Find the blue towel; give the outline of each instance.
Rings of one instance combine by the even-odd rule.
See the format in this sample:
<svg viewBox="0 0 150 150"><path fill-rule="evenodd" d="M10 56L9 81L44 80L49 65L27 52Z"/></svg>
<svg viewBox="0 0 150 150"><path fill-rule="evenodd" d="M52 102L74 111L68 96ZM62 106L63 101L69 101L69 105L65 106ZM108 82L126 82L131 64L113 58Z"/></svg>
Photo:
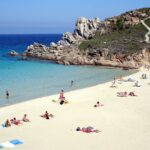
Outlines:
<svg viewBox="0 0 150 150"><path fill-rule="evenodd" d="M15 145L23 144L24 143L18 140L19 139L15 139L10 141L9 142Z"/></svg>

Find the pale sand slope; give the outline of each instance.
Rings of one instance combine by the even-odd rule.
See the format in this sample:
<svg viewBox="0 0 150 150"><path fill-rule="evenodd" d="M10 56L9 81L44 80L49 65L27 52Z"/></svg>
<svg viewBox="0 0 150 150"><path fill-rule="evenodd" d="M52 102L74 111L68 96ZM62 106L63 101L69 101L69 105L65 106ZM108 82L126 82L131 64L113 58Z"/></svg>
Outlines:
<svg viewBox="0 0 150 150"><path fill-rule="evenodd" d="M150 72L142 69L141 71L133 75L131 75L133 79L138 79L142 87L133 87L133 82L126 82L122 84L118 84L118 88L110 88L111 82L84 89L78 90L71 92L65 93L65 96L70 100L70 104L68 104L61 106L59 104L51 102L52 99L57 99L58 95L41 98L31 101L2 108L0 108L0 123L4 122L7 118L11 118L15 116L18 118L22 118L23 114L27 113L31 121L30 123L24 123L19 126L13 126L9 128L4 128L0 127L0 143L8 140L15 139L20 139L24 144L20 145L15 148L17 150L150 150L150 92L150 85L147 84L150 83ZM78 126L82 127L91 126L102 131L99 133L90 133L90 134L74 131ZM135 97L116 97L116 91L134 91L139 96ZM45 110L47 110L55 115L54 119L48 120L39 117ZM98 100L105 105L103 107L95 108L93 106ZM140 79L141 73L147 73L149 79Z"/></svg>

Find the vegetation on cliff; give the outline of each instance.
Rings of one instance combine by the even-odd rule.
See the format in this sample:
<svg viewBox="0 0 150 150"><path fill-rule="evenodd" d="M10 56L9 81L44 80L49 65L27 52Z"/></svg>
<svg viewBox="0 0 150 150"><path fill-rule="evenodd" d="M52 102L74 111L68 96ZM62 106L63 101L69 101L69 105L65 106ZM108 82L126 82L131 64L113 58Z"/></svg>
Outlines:
<svg viewBox="0 0 150 150"><path fill-rule="evenodd" d="M131 54L135 54L139 52L144 48L150 48L150 47L145 41L145 35L147 32L147 30L140 22L136 24L131 25L127 25L126 23L126 19L128 19L131 13L133 15L133 19L134 19L136 15L137 18L137 13L135 16L132 11L129 12L127 12L117 17L110 18L108 19L111 23L110 27L111 29L107 32L103 34L102 35L101 31L97 31L94 37L91 39L81 42L81 45L80 43L79 48L83 54L86 53L88 52L86 51L91 51L92 49L103 52L104 50L108 49L108 51L112 54L120 53L129 55ZM150 8L145 8L137 10L139 12L145 13L150 16ZM150 25L150 18L149 18L145 20L145 22L149 27ZM145 19L144 16L140 15L138 17L140 19Z"/></svg>
<svg viewBox="0 0 150 150"><path fill-rule="evenodd" d="M146 21L145 19L145 23L150 27L150 19L149 17Z"/></svg>
<svg viewBox="0 0 150 150"><path fill-rule="evenodd" d="M110 33L105 34L101 35L98 30L97 32L93 38L93 39L86 41L82 42L79 47L82 51L85 51L89 49L97 49L102 50L105 48L109 48L112 52L113 53L122 52L126 54L132 54L138 52L146 44L144 41L144 37L147 31L147 30L141 23L137 25L135 25L127 29L122 30L121 28L121 24L117 25L119 26L119 30L116 30Z"/></svg>

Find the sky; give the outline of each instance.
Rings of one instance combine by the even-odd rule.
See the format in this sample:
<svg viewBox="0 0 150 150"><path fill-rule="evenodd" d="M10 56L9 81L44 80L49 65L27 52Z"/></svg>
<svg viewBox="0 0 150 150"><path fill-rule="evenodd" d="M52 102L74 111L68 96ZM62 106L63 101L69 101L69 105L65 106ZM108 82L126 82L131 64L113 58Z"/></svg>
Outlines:
<svg viewBox="0 0 150 150"><path fill-rule="evenodd" d="M115 16L127 11L139 8L150 7L150 0L0 0L0 34L30 34L37 33L35 34L42 33L55 33L72 32L75 27L75 22L78 17L94 18L98 17L102 20L108 17Z"/></svg>

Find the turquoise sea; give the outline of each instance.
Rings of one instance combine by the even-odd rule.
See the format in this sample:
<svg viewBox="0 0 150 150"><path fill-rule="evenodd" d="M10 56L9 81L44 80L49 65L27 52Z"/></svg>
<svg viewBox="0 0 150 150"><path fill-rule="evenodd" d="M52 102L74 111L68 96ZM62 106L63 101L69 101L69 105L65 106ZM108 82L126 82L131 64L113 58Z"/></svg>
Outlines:
<svg viewBox="0 0 150 150"><path fill-rule="evenodd" d="M0 106L8 105L32 99L34 98L46 96L54 94L59 93L62 88L65 92L71 90L83 88L112 80L116 76L133 74L132 73L136 71L130 70L126 71L121 69L100 67L92 66L69 66L59 65L49 61L43 61L31 59L25 61L21 61L14 57L7 56L8 51L15 50L22 54L28 45L34 42L38 42L47 45L49 45L51 41L57 42L61 38L61 34L48 34L42 35L43 34L35 35L0 35ZM10 94L10 97L7 101L6 96L6 90L8 90ZM74 83L72 89L70 85L72 79Z"/></svg>

